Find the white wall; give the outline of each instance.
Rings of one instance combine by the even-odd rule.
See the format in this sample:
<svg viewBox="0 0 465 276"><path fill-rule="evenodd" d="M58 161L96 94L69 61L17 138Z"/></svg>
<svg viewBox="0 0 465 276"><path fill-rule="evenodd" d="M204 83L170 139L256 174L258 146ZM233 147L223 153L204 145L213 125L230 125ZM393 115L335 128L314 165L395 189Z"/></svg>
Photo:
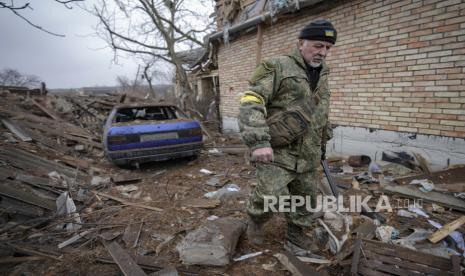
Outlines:
<svg viewBox="0 0 465 276"><path fill-rule="evenodd" d="M364 154L369 156L374 160L381 160L383 151L393 151L397 152L404 151L411 154L412 152L419 153L427 160L432 170L438 170L446 168L448 164L465 164L465 139L407 133L382 130L377 130L371 131L367 128L340 126L334 129L334 136L327 146L328 156L333 155L357 155Z"/></svg>

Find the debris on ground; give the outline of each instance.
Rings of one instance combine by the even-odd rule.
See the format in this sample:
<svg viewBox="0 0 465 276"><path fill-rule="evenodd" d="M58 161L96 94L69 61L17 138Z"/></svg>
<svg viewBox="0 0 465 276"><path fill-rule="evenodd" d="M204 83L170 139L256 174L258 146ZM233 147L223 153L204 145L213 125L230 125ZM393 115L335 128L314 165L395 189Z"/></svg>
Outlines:
<svg viewBox="0 0 465 276"><path fill-rule="evenodd" d="M384 152L380 160L374 156L360 155L327 158L327 171L336 183L332 188L321 171L322 185L320 189L325 195L334 195L332 189L343 198L337 205L349 206L345 199L350 196L372 196L363 208L354 212L339 211L315 213L312 233L319 250L298 258L283 250L285 227L284 216L277 215L265 227L266 239L262 246L252 245L243 234L245 229L247 196L256 184L254 167L245 160L248 151L238 137L215 133L196 160L186 159L144 164L137 169L118 168L105 158L101 140L105 118L113 107L119 104L120 95L104 97L69 95L49 95L33 99L3 92L0 104L0 251L1 262L0 275L66 275L70 273L112 275L130 273L134 275L290 275L347 275L352 272L362 275L381 274L411 274L456 275L463 273L465 250L464 236L465 232L465 165L432 172L427 159L417 152ZM375 211L380 198L388 198L392 208Z"/></svg>

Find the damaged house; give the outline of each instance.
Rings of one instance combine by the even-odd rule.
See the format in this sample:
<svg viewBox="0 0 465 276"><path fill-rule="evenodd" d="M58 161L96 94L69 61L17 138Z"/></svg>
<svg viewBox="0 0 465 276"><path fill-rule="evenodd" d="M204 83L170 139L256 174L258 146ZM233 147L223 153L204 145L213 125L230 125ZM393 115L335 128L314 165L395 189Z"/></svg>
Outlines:
<svg viewBox="0 0 465 276"><path fill-rule="evenodd" d="M434 168L465 162L465 51L465 0L439 1L423 0L361 1L357 0L343 1L308 0L302 1L270 0L216 0L216 7L218 32L209 37L217 52L220 99L220 114L224 131L238 131L237 119L240 97L247 88L248 80L257 64L264 59L290 52L296 45L298 32L310 21L319 18L329 19L338 31L338 40L326 60L330 67L331 109L330 118L335 127L335 137L328 143L328 149L335 154L366 154L380 158L382 150L401 149L422 152Z"/></svg>

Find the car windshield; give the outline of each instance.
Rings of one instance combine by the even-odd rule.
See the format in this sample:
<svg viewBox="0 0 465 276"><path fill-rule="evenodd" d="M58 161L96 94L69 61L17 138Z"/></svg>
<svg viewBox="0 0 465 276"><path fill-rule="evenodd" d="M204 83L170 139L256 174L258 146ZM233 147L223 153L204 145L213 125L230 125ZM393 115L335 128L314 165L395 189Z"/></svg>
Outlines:
<svg viewBox="0 0 465 276"><path fill-rule="evenodd" d="M138 120L171 120L185 117L176 107L172 106L144 106L142 107L127 107L121 108L117 110L115 118L115 122L128 122Z"/></svg>

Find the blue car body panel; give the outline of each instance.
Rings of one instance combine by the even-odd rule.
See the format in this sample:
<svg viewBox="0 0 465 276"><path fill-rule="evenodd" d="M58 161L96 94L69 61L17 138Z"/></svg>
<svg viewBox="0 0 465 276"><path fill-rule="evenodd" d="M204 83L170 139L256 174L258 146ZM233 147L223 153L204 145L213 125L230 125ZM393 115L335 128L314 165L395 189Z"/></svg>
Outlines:
<svg viewBox="0 0 465 276"><path fill-rule="evenodd" d="M116 164L121 164L139 163L153 161L158 161L182 157L197 155L203 147L203 138L201 133L200 124L198 121L188 119L154 120L140 120L132 122L116 123L113 122L118 109L116 107L110 114L105 125L104 132L104 147L107 157ZM113 139L118 137L122 137L121 141L117 142L109 142L109 138Z"/></svg>
<svg viewBox="0 0 465 276"><path fill-rule="evenodd" d="M152 124L131 125L125 126L112 126L109 130L108 135L111 136L116 135L139 134L157 133L175 131L183 129L199 128L200 124L195 121L179 121L179 122Z"/></svg>
<svg viewBox="0 0 465 276"><path fill-rule="evenodd" d="M186 122L181 122L158 124L143 125L125 126L115 126L110 128L108 132L108 136L122 135L135 134L143 135L144 134L153 134L158 133L171 132L181 130L186 130L196 128L200 128L199 122L194 121L190 121ZM168 139L152 141L148 141L133 143L118 145L108 145L108 150L111 151L124 150L128 150L142 148L162 147L163 146L178 145L188 143L198 142L202 142L202 135L197 136L172 139Z"/></svg>
<svg viewBox="0 0 465 276"><path fill-rule="evenodd" d="M186 143L197 142L202 142L202 136L195 136L197 137L182 138L174 139L170 139L155 141L149 141L134 143L119 145L110 145L108 148L110 152L113 151L139 149L158 147L168 146L173 145L181 145Z"/></svg>

